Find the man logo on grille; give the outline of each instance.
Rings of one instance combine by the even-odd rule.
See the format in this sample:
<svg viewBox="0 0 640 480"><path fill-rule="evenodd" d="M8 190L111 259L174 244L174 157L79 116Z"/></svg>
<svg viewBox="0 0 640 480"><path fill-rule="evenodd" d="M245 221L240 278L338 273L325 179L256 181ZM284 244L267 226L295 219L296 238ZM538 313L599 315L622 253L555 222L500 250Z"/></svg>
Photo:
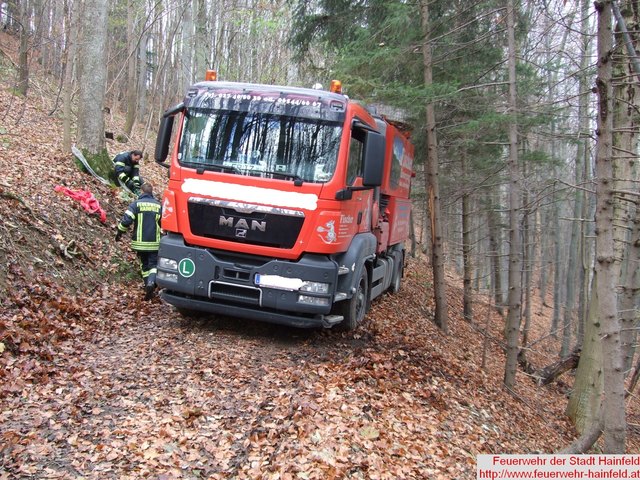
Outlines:
<svg viewBox="0 0 640 480"><path fill-rule="evenodd" d="M235 236L239 238L246 238L247 234L247 230L245 229L236 229Z"/></svg>
<svg viewBox="0 0 640 480"><path fill-rule="evenodd" d="M248 221L242 218L236 220L234 217L226 217L222 215L219 218L219 226L226 227L236 227L236 237L239 230L242 230L249 231L247 230L266 232L267 221L263 221L251 220L251 224L249 225Z"/></svg>

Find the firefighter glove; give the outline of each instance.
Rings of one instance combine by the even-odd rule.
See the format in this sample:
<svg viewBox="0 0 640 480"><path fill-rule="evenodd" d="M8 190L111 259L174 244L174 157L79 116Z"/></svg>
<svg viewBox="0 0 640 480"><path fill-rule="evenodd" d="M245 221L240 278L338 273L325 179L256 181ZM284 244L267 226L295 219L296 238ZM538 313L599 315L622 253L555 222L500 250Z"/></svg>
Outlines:
<svg viewBox="0 0 640 480"><path fill-rule="evenodd" d="M117 241L119 241L123 234L123 232L119 230L118 230L116 234L115 239Z"/></svg>

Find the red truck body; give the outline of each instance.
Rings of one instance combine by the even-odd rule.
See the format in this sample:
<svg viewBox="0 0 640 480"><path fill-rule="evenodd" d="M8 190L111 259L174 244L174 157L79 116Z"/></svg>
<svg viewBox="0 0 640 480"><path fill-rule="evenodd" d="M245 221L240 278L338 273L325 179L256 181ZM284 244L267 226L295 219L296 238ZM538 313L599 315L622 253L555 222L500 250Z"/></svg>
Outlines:
<svg viewBox="0 0 640 480"><path fill-rule="evenodd" d="M398 292L403 271L405 243L410 231L410 187L414 148L400 129L340 93L282 86L206 81L191 86L183 103L165 113L156 144L156 160L169 168L169 183L164 194L162 228L167 232L160 244L157 282L164 300L182 310L204 311L302 327L328 327L338 324L352 330L363 318L373 299L386 291ZM171 133L177 134L168 162Z"/></svg>

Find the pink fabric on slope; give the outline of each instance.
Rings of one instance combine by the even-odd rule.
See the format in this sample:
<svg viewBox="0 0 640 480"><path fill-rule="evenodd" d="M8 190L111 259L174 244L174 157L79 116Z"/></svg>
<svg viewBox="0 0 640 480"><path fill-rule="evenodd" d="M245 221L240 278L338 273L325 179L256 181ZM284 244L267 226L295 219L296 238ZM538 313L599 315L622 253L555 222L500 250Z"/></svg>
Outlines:
<svg viewBox="0 0 640 480"><path fill-rule="evenodd" d="M100 206L98 201L91 192L84 190L72 190L66 187L57 184L54 188L56 192L60 192L80 202L82 207L90 214L98 214L102 223L106 223L106 213Z"/></svg>

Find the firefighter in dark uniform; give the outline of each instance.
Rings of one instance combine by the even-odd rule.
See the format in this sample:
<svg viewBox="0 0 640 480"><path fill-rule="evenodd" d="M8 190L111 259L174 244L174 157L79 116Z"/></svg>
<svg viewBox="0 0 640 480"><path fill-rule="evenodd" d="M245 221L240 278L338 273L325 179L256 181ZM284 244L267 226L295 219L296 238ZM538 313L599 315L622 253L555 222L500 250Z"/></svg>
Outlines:
<svg viewBox="0 0 640 480"><path fill-rule="evenodd" d="M160 236L161 203L153 195L153 188L150 183L146 182L141 185L141 195L127 209L117 227L116 241L133 225L131 248L135 251L140 261L142 276L145 288L145 300L152 299L155 288L155 284Z"/></svg>
<svg viewBox="0 0 640 480"><path fill-rule="evenodd" d="M115 173L119 181L135 194L139 194L141 182L142 183L139 171L139 163L142 157L142 153L139 149L120 153L113 158Z"/></svg>

